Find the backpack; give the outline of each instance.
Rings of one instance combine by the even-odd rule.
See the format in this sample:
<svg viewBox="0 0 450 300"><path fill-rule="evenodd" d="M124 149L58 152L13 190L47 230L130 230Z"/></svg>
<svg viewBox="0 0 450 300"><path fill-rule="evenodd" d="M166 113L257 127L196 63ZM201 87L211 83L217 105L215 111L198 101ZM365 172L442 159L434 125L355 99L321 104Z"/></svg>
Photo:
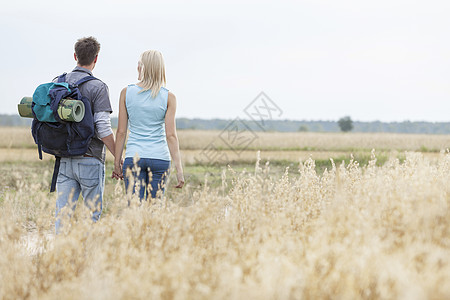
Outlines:
<svg viewBox="0 0 450 300"><path fill-rule="evenodd" d="M95 133L93 113L91 107L91 101L80 93L79 86L88 81L96 79L94 76L88 76L84 77L71 86L66 81L66 72L58 77L57 82L41 84L36 89L33 95L32 110L34 118L32 124L32 133L34 140L38 147L39 159L42 159L42 151L55 156L55 165L52 178L50 192L54 192L56 187L56 183L61 157L70 157L83 155L87 152L91 140ZM58 113L58 108L62 99L71 99L83 101L85 113L83 119L79 122L70 122L62 120Z"/></svg>

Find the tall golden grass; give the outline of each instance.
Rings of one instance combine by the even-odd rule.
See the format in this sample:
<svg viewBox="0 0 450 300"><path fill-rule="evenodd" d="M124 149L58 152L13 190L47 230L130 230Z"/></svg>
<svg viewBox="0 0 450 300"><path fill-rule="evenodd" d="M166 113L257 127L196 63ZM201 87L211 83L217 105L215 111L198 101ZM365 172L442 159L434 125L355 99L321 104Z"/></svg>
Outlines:
<svg viewBox="0 0 450 300"><path fill-rule="evenodd" d="M322 174L316 173L313 160L307 160L296 169L286 169L284 176L273 177L269 171L270 165L260 166L258 162L253 170L236 173L232 168L223 171L221 187L209 188L207 177L202 190L171 193L165 199L139 205L134 198L129 208L120 181L105 202L105 212L98 223L91 225L87 211L79 209L64 234L53 237L54 197L45 192L42 176L36 174L25 183L17 174L13 178L14 188L2 191L0 207L0 299L325 299L450 299L450 187L448 183L450 171L450 155L442 153L436 162L431 162L418 153L408 153L404 162L392 158L382 166L377 166L375 155L367 166L359 166L356 161L333 167ZM189 200L190 206L181 205Z"/></svg>

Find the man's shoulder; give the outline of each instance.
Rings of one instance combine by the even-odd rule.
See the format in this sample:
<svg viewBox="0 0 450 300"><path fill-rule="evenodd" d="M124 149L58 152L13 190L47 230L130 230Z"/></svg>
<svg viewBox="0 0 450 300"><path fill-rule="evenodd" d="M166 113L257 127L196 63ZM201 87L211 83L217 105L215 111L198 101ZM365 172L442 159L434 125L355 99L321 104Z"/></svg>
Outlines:
<svg viewBox="0 0 450 300"><path fill-rule="evenodd" d="M110 101L109 100L109 90L107 85L100 79L94 76L91 72L87 72L83 70L80 71L76 68L70 72L66 73L65 81L71 85L75 85L79 81L85 77L93 75L94 79L84 82L79 88L82 94L86 96L92 101L102 103L106 100ZM56 82L60 75L54 78L53 82Z"/></svg>
<svg viewBox="0 0 450 300"><path fill-rule="evenodd" d="M94 77L94 79L88 81L84 83L83 83L82 87L84 87L84 89L93 90L108 90L108 86L100 79L99 78L89 74L80 72L74 72L72 71L66 75L67 81L70 84L75 84L80 80L85 77L90 76Z"/></svg>
<svg viewBox="0 0 450 300"><path fill-rule="evenodd" d="M94 76L92 76L96 78L91 80L90 80L85 83L85 84L89 86L93 86L100 89L108 89L108 87L106 83L105 83L100 79Z"/></svg>

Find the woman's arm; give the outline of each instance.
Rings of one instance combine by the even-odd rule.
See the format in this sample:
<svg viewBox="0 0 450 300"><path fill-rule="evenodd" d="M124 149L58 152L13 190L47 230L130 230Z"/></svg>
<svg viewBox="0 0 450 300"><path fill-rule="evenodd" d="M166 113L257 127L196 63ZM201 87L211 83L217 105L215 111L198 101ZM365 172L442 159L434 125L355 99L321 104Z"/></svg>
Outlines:
<svg viewBox="0 0 450 300"><path fill-rule="evenodd" d="M122 165L123 161L122 157L124 146L125 140L127 135L128 117L126 106L126 94L127 88L125 87L121 92L119 102L119 107L118 126L116 134L115 152L114 169L113 177L114 177L114 173L123 179L122 169Z"/></svg>
<svg viewBox="0 0 450 300"><path fill-rule="evenodd" d="M168 98L167 109L165 119L165 125L166 137L171 157L176 169L177 173L177 179L178 183L175 188L182 188L184 184L184 178L179 147L178 136L177 138L175 117L176 109L176 98L173 93L169 92Z"/></svg>

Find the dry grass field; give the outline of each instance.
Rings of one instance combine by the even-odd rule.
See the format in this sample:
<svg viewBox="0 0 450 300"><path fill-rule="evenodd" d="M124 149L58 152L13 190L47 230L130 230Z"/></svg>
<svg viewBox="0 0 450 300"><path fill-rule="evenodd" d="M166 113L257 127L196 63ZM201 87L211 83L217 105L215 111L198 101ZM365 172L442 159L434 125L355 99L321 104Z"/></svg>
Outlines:
<svg viewBox="0 0 450 300"><path fill-rule="evenodd" d="M254 132L256 139L245 149L254 150L300 151L343 151L347 152L356 151L370 151L375 148L378 151L389 151L393 150L404 151L438 152L449 147L450 143L450 135L400 134L372 133L321 133L303 132L291 133L269 132ZM213 141L222 149L230 149L229 145L219 138L223 133L219 131L179 130L178 133L180 141L180 146L182 150L194 150L203 149L209 145ZM35 148L30 129L21 127L0 127L0 148ZM238 150L243 146L237 146Z"/></svg>
<svg viewBox="0 0 450 300"><path fill-rule="evenodd" d="M179 136L187 177L186 187L182 191L173 189L172 173L164 199L141 204L134 198L124 193L123 184L107 177L102 218L97 224L91 224L88 211L80 204L66 231L57 237L53 235L55 195L48 192L53 160L49 157L39 162L29 129L0 127L0 299L450 299L450 154L445 151L450 143L449 136L373 134L277 133L257 133L257 139L245 149L232 148L218 141L216 152L225 153L228 160L212 163L203 157L205 149L222 133L205 131L180 131ZM107 161L107 175L111 170L111 160Z"/></svg>

